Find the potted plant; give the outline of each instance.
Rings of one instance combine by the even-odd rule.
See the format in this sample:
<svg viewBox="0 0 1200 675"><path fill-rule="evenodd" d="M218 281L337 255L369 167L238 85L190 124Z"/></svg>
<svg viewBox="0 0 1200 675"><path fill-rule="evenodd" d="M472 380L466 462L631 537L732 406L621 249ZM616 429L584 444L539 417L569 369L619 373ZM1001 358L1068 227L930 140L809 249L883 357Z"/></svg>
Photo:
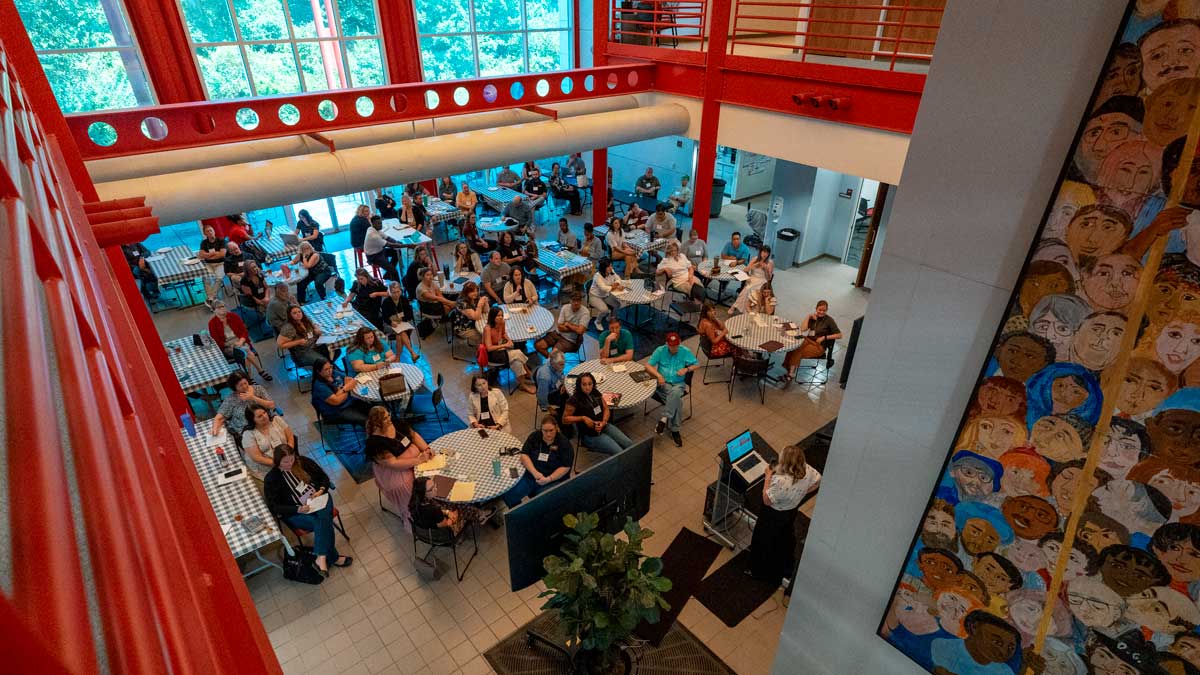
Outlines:
<svg viewBox="0 0 1200 675"><path fill-rule="evenodd" d="M637 522L627 519L623 529L624 537L608 534L598 529L600 518L595 512L564 516L563 522L569 529L561 548L563 556L552 555L545 558L544 565L547 572L543 580L547 588L539 597L549 597L542 609L557 610L576 672L597 673L620 672L620 647L640 622L658 623L661 611L669 609L661 594L672 587L671 580L661 576L662 559L643 555L643 542L653 535L653 531L641 528Z"/></svg>

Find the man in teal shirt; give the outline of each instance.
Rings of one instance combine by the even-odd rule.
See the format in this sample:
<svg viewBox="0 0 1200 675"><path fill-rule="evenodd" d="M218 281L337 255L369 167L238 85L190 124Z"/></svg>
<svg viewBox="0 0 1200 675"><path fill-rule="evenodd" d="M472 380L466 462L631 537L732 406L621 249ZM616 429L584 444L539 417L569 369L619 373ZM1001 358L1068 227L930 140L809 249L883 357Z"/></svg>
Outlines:
<svg viewBox="0 0 1200 675"><path fill-rule="evenodd" d="M682 440L679 432L682 420L682 400L685 393L685 382L687 374L696 368L698 361L692 352L686 347L682 346L679 334L671 331L666 338L666 344L657 348L651 355L646 365L646 370L658 380L657 394L664 400L664 413L656 425L656 433L661 434L669 427L673 441L677 447L682 446Z"/></svg>
<svg viewBox="0 0 1200 675"><path fill-rule="evenodd" d="M734 232L731 236L731 241L724 246L721 252L721 258L727 260L736 261L737 264L742 265L747 264L752 256L751 249L742 240L740 233Z"/></svg>
<svg viewBox="0 0 1200 675"><path fill-rule="evenodd" d="M634 348L633 336L629 330L622 327L620 320L613 311L609 316L608 329L599 335L601 363L607 364L632 361Z"/></svg>

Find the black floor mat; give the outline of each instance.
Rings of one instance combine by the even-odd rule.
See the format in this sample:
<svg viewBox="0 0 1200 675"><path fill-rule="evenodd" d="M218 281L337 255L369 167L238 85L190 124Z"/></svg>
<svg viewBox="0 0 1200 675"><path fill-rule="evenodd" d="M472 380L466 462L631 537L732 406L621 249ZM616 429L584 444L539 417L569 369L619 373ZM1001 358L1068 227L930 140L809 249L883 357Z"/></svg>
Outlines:
<svg viewBox="0 0 1200 675"><path fill-rule="evenodd" d="M662 575L672 581L672 589L664 594L664 599L671 608L662 614L657 624L641 623L634 632L657 647L689 599L694 595L708 570L717 558L722 548L719 544L684 527L662 555L663 569Z"/></svg>
<svg viewBox="0 0 1200 675"><path fill-rule="evenodd" d="M778 590L778 585L758 581L746 574L750 561L750 554L748 550L740 553L711 575L704 579L694 596L728 627L735 627L751 614Z"/></svg>
<svg viewBox="0 0 1200 675"><path fill-rule="evenodd" d="M372 464L363 455L363 435L361 431L354 433L347 431L339 432L331 428L326 431L326 443L351 476L360 484L374 478ZM412 413L425 415L425 419L413 425L414 429L426 442L431 443L443 434L468 428L463 420L443 406L438 411L444 416L440 426L430 405L430 397L419 395L413 406ZM449 420L444 419L448 412Z"/></svg>

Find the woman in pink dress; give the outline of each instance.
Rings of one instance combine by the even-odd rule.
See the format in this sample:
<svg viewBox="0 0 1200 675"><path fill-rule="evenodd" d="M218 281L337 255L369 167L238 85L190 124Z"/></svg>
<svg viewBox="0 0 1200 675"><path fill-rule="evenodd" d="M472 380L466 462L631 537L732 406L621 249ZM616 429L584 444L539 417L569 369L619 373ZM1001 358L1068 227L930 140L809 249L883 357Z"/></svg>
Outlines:
<svg viewBox="0 0 1200 675"><path fill-rule="evenodd" d="M365 429L367 436L365 447L365 455L372 463L377 487L395 515L401 518L407 530L410 519L409 505L414 479L414 467L431 459L433 455L424 439L406 424L395 425L387 409L382 406L374 406L369 413Z"/></svg>

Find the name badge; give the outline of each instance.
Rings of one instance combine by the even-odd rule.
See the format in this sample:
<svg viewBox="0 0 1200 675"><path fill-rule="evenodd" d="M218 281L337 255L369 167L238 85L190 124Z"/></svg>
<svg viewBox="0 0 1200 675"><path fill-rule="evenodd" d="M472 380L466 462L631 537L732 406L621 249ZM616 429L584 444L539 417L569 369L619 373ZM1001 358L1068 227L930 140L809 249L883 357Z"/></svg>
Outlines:
<svg viewBox="0 0 1200 675"><path fill-rule="evenodd" d="M542 452L544 453L539 453L537 460L537 461L542 462L547 462L549 458L549 454Z"/></svg>
<svg viewBox="0 0 1200 675"><path fill-rule="evenodd" d="M491 416L490 412L484 411L485 412L481 412L480 417L481 420L490 420Z"/></svg>
<svg viewBox="0 0 1200 675"><path fill-rule="evenodd" d="M406 448L411 445L411 441L406 437L401 437L400 441L401 447Z"/></svg>
<svg viewBox="0 0 1200 675"><path fill-rule="evenodd" d="M594 414L601 414L602 410L602 406L598 405L594 407Z"/></svg>
<svg viewBox="0 0 1200 675"><path fill-rule="evenodd" d="M314 333L312 332L307 332L306 334L306 338L308 339L312 339L314 337Z"/></svg>

